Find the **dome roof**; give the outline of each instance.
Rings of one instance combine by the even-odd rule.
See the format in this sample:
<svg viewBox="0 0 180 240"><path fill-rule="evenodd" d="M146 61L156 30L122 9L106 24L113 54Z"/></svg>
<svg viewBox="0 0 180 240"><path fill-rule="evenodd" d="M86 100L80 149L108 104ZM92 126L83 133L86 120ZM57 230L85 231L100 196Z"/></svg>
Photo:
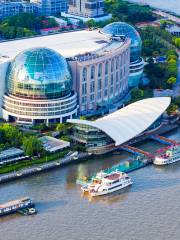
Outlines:
<svg viewBox="0 0 180 240"><path fill-rule="evenodd" d="M9 66L7 73L7 92L15 96L33 99L54 99L66 96L68 94L71 92L72 84L72 80L68 65L65 59L58 53L50 49L46 48L33 48L22 52L16 56Z"/></svg>
<svg viewBox="0 0 180 240"><path fill-rule="evenodd" d="M142 41L139 34L134 27L124 22L114 22L112 23L107 25L100 31L104 34L113 35L122 35L127 37L131 39L131 61L135 61L140 57L142 46Z"/></svg>

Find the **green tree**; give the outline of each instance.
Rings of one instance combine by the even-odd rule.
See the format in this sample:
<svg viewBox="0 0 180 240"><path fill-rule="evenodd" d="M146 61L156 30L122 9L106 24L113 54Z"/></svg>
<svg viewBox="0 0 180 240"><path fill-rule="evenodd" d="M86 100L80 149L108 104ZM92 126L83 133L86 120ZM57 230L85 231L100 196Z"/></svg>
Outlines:
<svg viewBox="0 0 180 240"><path fill-rule="evenodd" d="M89 19L86 23L89 28L96 27L96 23L92 18L90 21Z"/></svg>
<svg viewBox="0 0 180 240"><path fill-rule="evenodd" d="M56 131L62 132L66 130L67 129L66 125L62 123L58 123L56 129Z"/></svg>
<svg viewBox="0 0 180 240"><path fill-rule="evenodd" d="M63 136L62 135L61 140L65 141L70 142L71 138L70 140L70 136L66 135L67 136Z"/></svg>
<svg viewBox="0 0 180 240"><path fill-rule="evenodd" d="M84 116L80 116L80 120L86 120L86 117Z"/></svg>
<svg viewBox="0 0 180 240"><path fill-rule="evenodd" d="M0 144L3 144L5 142L5 138L3 129L0 128Z"/></svg>
<svg viewBox="0 0 180 240"><path fill-rule="evenodd" d="M27 156L35 156L39 155L38 156L42 154L43 152L43 148L41 143L39 139L35 136L30 136L28 137L24 137L23 140L23 147L24 151Z"/></svg>
<svg viewBox="0 0 180 240"><path fill-rule="evenodd" d="M171 104L167 110L167 113L170 114L178 110L178 105L174 103L171 103Z"/></svg>
<svg viewBox="0 0 180 240"><path fill-rule="evenodd" d="M180 48L180 38L176 38L175 41L174 41L177 48Z"/></svg>
<svg viewBox="0 0 180 240"><path fill-rule="evenodd" d="M0 144L0 151L4 150L5 146L4 144Z"/></svg>
<svg viewBox="0 0 180 240"><path fill-rule="evenodd" d="M171 85L176 83L176 78L174 77L170 77L169 79L168 77L167 83Z"/></svg>
<svg viewBox="0 0 180 240"><path fill-rule="evenodd" d="M4 143L5 143L10 146L18 147L21 146L22 142L22 139L23 135L21 131L16 127L10 124L4 123L6 124L2 124L0 128L4 133Z"/></svg>
<svg viewBox="0 0 180 240"><path fill-rule="evenodd" d="M135 99L133 100L138 99L139 99L143 97L144 95L144 91L143 90L138 88L134 88L133 90L132 88L131 95L132 99Z"/></svg>
<svg viewBox="0 0 180 240"><path fill-rule="evenodd" d="M180 108L180 96L178 96L175 100L175 104L177 104Z"/></svg>
<svg viewBox="0 0 180 240"><path fill-rule="evenodd" d="M175 61L176 63L177 59L177 56L174 54L168 54L167 57L167 61L170 62Z"/></svg>
<svg viewBox="0 0 180 240"><path fill-rule="evenodd" d="M169 63L167 68L168 76L171 77L175 77L176 79L178 72L177 64L175 63Z"/></svg>

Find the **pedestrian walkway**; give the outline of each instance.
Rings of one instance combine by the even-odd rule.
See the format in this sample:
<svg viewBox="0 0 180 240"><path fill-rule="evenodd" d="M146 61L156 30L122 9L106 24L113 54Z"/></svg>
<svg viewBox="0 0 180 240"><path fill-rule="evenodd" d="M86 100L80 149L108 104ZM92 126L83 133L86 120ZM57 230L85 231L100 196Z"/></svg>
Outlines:
<svg viewBox="0 0 180 240"><path fill-rule="evenodd" d="M167 138L163 136L156 135L152 135L151 138L151 139L155 140L164 144L171 145L178 145L179 143L177 141Z"/></svg>

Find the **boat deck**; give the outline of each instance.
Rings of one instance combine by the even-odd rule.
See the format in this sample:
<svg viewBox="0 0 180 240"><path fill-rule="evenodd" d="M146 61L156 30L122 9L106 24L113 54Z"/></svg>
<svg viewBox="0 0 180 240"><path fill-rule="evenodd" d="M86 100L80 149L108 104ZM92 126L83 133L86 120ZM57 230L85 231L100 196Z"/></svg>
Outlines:
<svg viewBox="0 0 180 240"><path fill-rule="evenodd" d="M8 203L0 204L0 209L2 209L13 206L18 205L24 203L24 201L30 200L27 198L22 198L20 199L19 199L7 202Z"/></svg>

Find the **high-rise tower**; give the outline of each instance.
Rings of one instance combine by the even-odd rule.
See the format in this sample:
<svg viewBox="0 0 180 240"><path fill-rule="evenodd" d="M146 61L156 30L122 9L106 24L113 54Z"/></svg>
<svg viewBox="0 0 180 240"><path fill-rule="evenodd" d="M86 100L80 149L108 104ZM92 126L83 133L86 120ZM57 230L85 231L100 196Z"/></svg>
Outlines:
<svg viewBox="0 0 180 240"><path fill-rule="evenodd" d="M74 15L83 17L90 18L98 17L104 15L103 7L104 5L104 1L102 0L69 0L68 3L69 6L68 13Z"/></svg>

